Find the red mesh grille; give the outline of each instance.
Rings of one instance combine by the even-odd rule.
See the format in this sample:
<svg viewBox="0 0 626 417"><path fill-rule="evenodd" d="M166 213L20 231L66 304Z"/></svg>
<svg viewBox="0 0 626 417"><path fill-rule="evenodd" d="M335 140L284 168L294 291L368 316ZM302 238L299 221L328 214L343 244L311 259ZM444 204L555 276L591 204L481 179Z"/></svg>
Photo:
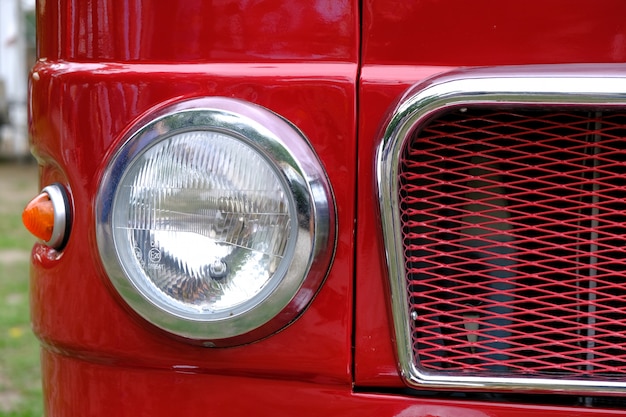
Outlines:
<svg viewBox="0 0 626 417"><path fill-rule="evenodd" d="M422 370L443 374L550 377L626 380L626 114L608 112L502 111L471 109L441 115L415 134L401 158L401 214L416 365Z"/></svg>

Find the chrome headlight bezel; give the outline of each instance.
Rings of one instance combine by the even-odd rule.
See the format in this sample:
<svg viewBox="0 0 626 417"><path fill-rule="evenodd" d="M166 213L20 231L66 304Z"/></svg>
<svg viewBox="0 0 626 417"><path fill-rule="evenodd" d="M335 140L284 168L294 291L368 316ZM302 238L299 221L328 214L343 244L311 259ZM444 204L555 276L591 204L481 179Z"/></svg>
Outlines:
<svg viewBox="0 0 626 417"><path fill-rule="evenodd" d="M172 105L150 115L127 133L106 166L95 202L96 237L100 257L110 281L121 297L131 308L147 321L171 334L210 346L231 346L258 340L281 329L295 319L311 301L325 278L334 253L336 229L335 210L331 187L321 163L304 135L292 124L267 109L241 100L218 97L192 99ZM115 199L126 174L140 156L153 146L178 134L192 131L215 132L236 140L258 153L274 170L290 194L293 230L290 239L293 253L282 275L275 278L269 288L248 305L218 314L206 313L186 313L154 299L136 272L128 264L128 256L120 256L120 251L133 249L116 236L114 220Z"/></svg>

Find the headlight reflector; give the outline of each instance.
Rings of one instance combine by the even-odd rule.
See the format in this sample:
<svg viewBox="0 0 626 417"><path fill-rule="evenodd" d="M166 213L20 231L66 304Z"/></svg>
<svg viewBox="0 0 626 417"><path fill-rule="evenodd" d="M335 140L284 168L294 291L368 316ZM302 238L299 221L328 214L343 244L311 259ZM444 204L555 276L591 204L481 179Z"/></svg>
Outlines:
<svg viewBox="0 0 626 417"><path fill-rule="evenodd" d="M208 341L210 345L227 345L243 343L262 337L282 327L294 318L311 299L326 273L334 247L334 209L329 186L320 164L304 137L295 127L268 110L235 99L209 98L185 102L166 110L131 134L111 161L105 173L96 206L98 247L106 270L114 285L129 305L150 322L172 333L190 339Z"/></svg>
<svg viewBox="0 0 626 417"><path fill-rule="evenodd" d="M286 266L281 260L293 258L296 228L294 208L287 185L282 183L270 164L255 150L240 140L219 132L196 131L181 133L156 143L134 161L120 180L113 209L113 236L117 247L125 246L129 249L118 253L131 276L142 276L137 282L156 304L166 305L182 316L208 312L214 317L231 313L246 302L271 288Z"/></svg>

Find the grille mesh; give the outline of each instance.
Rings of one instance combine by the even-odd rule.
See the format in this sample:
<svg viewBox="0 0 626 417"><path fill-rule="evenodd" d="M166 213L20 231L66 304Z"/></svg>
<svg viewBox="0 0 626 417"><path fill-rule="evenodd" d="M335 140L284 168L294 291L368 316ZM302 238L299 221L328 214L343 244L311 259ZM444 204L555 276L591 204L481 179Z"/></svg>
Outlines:
<svg viewBox="0 0 626 417"><path fill-rule="evenodd" d="M413 136L400 159L400 205L408 292L416 366L424 371L443 374L626 380L626 140L626 114L614 112L559 111L549 110L507 111L477 108L459 110L439 115Z"/></svg>

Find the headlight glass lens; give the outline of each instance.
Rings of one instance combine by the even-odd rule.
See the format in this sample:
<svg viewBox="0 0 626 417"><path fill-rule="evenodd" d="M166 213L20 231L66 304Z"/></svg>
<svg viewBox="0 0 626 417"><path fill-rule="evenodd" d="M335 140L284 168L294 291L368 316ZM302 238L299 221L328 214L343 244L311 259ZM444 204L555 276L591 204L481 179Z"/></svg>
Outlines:
<svg viewBox="0 0 626 417"><path fill-rule="evenodd" d="M335 247L335 211L332 193L322 166L303 134L287 121L266 109L240 100L216 97L195 99L172 105L145 119L127 134L105 168L95 204L96 232L99 254L110 282L128 305L147 321L172 334L210 346L231 346L257 340L279 330L295 319L312 300L328 271Z"/></svg>
<svg viewBox="0 0 626 417"><path fill-rule="evenodd" d="M220 132L196 131L178 134L156 143L132 162L120 181L113 209L113 229L115 245L123 264L141 291L156 304L190 317L207 313L214 319L238 313L240 309L248 309L271 292L285 272L294 250L296 225L288 188L265 158L241 140Z"/></svg>

